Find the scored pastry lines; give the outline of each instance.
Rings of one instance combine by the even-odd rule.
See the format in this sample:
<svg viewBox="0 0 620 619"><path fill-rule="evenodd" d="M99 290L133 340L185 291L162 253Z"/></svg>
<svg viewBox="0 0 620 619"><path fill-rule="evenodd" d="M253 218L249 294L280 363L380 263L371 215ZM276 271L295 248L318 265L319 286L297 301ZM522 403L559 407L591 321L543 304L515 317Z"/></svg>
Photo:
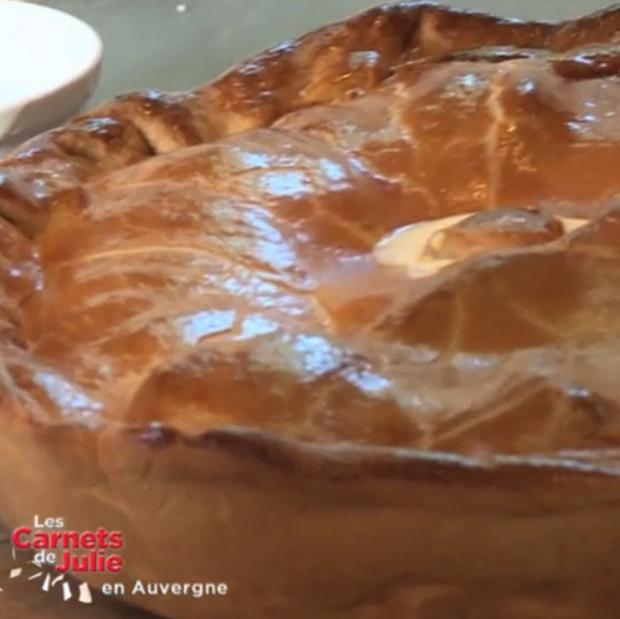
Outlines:
<svg viewBox="0 0 620 619"><path fill-rule="evenodd" d="M452 318L452 323L450 327L450 338L447 345L446 350L440 353L442 358L452 358L459 350L459 346L462 339L462 334L466 318L463 295L460 291L456 291L451 297L451 301L453 310L451 314Z"/></svg>
<svg viewBox="0 0 620 619"><path fill-rule="evenodd" d="M554 324L544 319L540 314L536 314L520 300L514 299L510 299L509 306L516 316L522 319L528 324L543 332L554 339L560 339L567 334L561 330Z"/></svg>
<svg viewBox="0 0 620 619"><path fill-rule="evenodd" d="M530 397L531 392L525 389L515 388L520 386L516 383L512 385L505 385L501 391L509 394L509 397L504 401L492 406L487 402L475 410L471 408L459 412L459 414L451 416L447 421L454 421L452 427L435 434L433 443L436 445L448 441L452 439L456 439L475 428L508 413L519 406ZM463 422L458 422L458 417L464 417Z"/></svg>
<svg viewBox="0 0 620 619"><path fill-rule="evenodd" d="M360 226L355 225L352 221L345 219L341 214L325 208L325 206L316 200L312 201L313 210L318 214L322 216L327 220L335 224L356 240L361 241L369 250L373 247L376 240L371 234L367 232Z"/></svg>
<svg viewBox="0 0 620 619"><path fill-rule="evenodd" d="M249 258L245 257L240 253L234 253L223 245L214 245L213 248L173 245L155 245L105 251L81 256L66 263L71 266L96 262L114 261L120 257L140 257L145 255L152 257L159 255L172 254L200 256L209 258L211 263L215 262L223 265L225 259L231 264L250 272L255 271L256 264L260 265L258 276L265 281L275 284L294 293L302 295L310 294L310 291L297 287L282 277L282 272L272 267L266 262L262 261L255 257ZM143 263L138 265L138 273L145 271ZM104 270L103 274L110 273ZM130 264L126 266L131 270ZM84 275L88 278L89 274Z"/></svg>
<svg viewBox="0 0 620 619"><path fill-rule="evenodd" d="M121 257L137 256L159 254L179 254L202 255L212 258L217 255L215 250L208 250L203 247L199 247L175 245L143 245L138 247L110 250L84 255L69 261L70 264L80 264L104 260L112 260Z"/></svg>
<svg viewBox="0 0 620 619"><path fill-rule="evenodd" d="M6 350L3 351L5 358L0 363L0 382L7 386L7 392L11 394L17 394L13 398L27 409L29 415L40 421L48 419L49 415L35 398L29 393L23 389L16 383L12 373L8 371L6 357ZM24 360L23 359L10 357L10 362L16 362L23 361L31 368L36 369L36 363L30 359Z"/></svg>
<svg viewBox="0 0 620 619"><path fill-rule="evenodd" d="M400 104L397 108L399 112L398 117L402 126L406 128L406 132L404 136L411 150L413 160L418 170L423 170L422 152L420 147L421 141L417 136L415 122L409 123L405 122L403 115L403 110L411 106L411 102L416 100L416 93L418 89L418 83L409 91L403 83L396 82L392 89L397 99L400 100ZM407 178L399 180L403 187L421 193L426 199L431 208L431 214L437 215L442 212L439 197L426 186L422 181L423 174L419 175L417 184ZM391 114L391 125L395 124L395 114ZM388 176L383 178L390 180Z"/></svg>
<svg viewBox="0 0 620 619"><path fill-rule="evenodd" d="M487 166L489 178L488 182L489 204L490 209L498 208L498 199L501 188L502 174L502 161L501 154L498 152L501 138L501 133L506 121L506 116L504 107L501 100L503 92L502 84L503 70L501 66L489 84L490 92L488 96L487 103L491 115L492 123L485 140L486 144L486 148Z"/></svg>

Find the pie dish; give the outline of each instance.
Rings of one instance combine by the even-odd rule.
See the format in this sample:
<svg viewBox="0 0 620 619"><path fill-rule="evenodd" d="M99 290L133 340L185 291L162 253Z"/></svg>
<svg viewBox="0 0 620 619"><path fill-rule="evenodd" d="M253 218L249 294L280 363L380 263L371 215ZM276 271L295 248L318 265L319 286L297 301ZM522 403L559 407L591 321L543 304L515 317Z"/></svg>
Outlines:
<svg viewBox="0 0 620 619"><path fill-rule="evenodd" d="M514 619L615 617L620 606L619 390L616 373L620 360L620 174L620 9L561 24L513 22L417 2L380 7L254 57L208 85L187 93L142 92L124 96L24 145L0 164L2 335L0 513L11 527L31 521L34 514L60 515L77 531L104 528L125 532L123 581L226 581L230 593L220 598L153 597L128 600L171 618L426 619L465 617Z"/></svg>
<svg viewBox="0 0 620 619"><path fill-rule="evenodd" d="M16 144L44 130L57 125L76 113L94 90L97 82L102 52L102 42L92 28L72 15L37 4L13 0L0 0L0 54L3 59L0 77L0 155Z"/></svg>

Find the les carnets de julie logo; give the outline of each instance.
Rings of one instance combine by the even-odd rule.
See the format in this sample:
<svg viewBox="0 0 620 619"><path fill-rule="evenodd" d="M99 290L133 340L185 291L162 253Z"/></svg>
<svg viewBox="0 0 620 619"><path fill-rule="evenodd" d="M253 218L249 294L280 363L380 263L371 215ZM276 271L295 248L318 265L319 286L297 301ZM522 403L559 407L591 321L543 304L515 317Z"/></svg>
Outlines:
<svg viewBox="0 0 620 619"><path fill-rule="evenodd" d="M41 582L41 589L46 593L60 587L65 602L75 598L81 603L90 604L93 599L88 583L75 584L80 580L86 580L86 574L119 575L125 567L125 561L122 553L125 543L123 532L101 527L95 530L78 531L65 528L65 520L59 517L45 518L35 515L32 524L14 529L11 536L13 557L15 562L26 552L30 558L25 564L36 573L28 576L25 565L14 567L9 574L9 580L25 576L28 580ZM203 582L187 583L156 583L137 580L131 587L119 582L104 583L99 589L103 595L124 597L141 595L150 596L172 595L199 598L210 596L224 596L228 594L228 586L224 583ZM73 593L76 586L79 593Z"/></svg>
<svg viewBox="0 0 620 619"><path fill-rule="evenodd" d="M42 523L36 515L33 527L26 526L15 529L12 536L13 546L19 550L35 552L34 560L41 564L54 565L57 570L62 573L72 572L77 573L83 572L119 574L125 564L121 554L109 554L109 550L118 551L124 547L123 533L119 531L108 531L102 527L95 531L71 531L63 530L64 522L63 518L51 518Z"/></svg>

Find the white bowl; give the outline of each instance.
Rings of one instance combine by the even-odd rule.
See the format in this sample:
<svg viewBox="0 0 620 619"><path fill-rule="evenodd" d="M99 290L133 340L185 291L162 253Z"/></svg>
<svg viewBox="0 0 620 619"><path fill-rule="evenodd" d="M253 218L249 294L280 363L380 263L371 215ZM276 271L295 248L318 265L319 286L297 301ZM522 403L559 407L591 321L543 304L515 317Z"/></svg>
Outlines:
<svg viewBox="0 0 620 619"><path fill-rule="evenodd" d="M92 93L97 82L102 54L102 44L100 38L92 28L73 16L47 7L14 0L0 0L0 150L6 150L9 146L38 132L57 125L78 111Z"/></svg>

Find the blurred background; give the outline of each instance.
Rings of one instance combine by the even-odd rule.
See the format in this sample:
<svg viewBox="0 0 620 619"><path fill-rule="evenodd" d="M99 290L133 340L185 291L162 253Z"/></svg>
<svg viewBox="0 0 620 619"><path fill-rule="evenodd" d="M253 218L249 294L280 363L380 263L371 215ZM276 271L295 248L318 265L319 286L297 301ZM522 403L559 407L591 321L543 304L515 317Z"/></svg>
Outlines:
<svg viewBox="0 0 620 619"><path fill-rule="evenodd" d="M123 92L148 87L170 90L183 90L207 81L250 54L305 32L320 25L333 21L382 2L370 0L62 0L40 0L36 3L59 8L74 14L92 25L101 34L105 45L104 64L99 86L89 106ZM535 19L560 19L597 10L609 5L613 0L443 0L442 4L497 13L506 16Z"/></svg>

